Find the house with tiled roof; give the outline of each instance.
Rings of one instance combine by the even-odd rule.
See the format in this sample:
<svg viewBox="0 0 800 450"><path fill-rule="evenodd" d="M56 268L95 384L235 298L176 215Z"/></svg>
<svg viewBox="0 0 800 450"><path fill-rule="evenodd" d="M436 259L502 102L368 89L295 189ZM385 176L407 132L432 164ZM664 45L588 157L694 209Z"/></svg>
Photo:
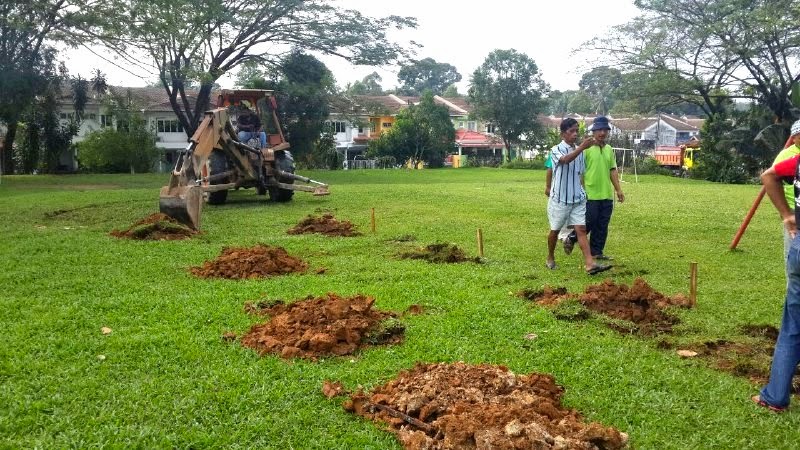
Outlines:
<svg viewBox="0 0 800 450"><path fill-rule="evenodd" d="M130 97L135 108L141 112L150 129L156 133L156 147L163 152L156 170L167 171L171 169L177 157L178 152L186 147L188 138L180 122L173 111L165 89L161 87L124 87L110 86L109 94L123 98ZM82 141L93 131L116 125L115 119L104 105L105 98L96 94L91 94L84 109L79 131L72 141L77 144ZM59 99L59 118L65 123L75 115L71 89L63 89ZM63 154L59 162L63 170L72 171L77 170L77 154ZM186 91L191 105L196 100L195 91ZM217 95L212 94L210 107L215 107Z"/></svg>
<svg viewBox="0 0 800 450"><path fill-rule="evenodd" d="M661 114L656 116L636 118L619 118L608 115L611 128L611 134L617 136L626 136L632 145L638 145L650 148L661 145L670 146L676 146L698 138L704 119L680 117L667 114ZM561 119L554 116L540 116L539 122L549 128L558 129ZM595 116L584 116L573 114L569 116L589 125L593 120Z"/></svg>
<svg viewBox="0 0 800 450"><path fill-rule="evenodd" d="M364 154L370 141L378 138L392 127L399 112L420 102L420 97L389 95L379 96L353 96L336 98L332 102L329 122L335 138L338 151L349 160ZM483 124L469 117L472 109L464 97L445 97L434 95L434 103L448 107L450 117L457 131L455 149L461 154L473 154L489 152L493 155L502 152L503 144L497 145L498 140L494 136L494 127L489 124Z"/></svg>

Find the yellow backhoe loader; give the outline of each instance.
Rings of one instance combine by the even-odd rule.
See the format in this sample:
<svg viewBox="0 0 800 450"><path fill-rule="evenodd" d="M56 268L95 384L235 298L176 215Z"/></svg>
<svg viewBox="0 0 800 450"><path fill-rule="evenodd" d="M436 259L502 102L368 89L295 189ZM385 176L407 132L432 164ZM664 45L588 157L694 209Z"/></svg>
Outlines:
<svg viewBox="0 0 800 450"><path fill-rule="evenodd" d="M278 120L275 99L270 90L221 90L217 103L218 108L208 111L186 147L180 154L170 177L169 184L161 188L159 207L161 212L196 230L200 229L200 222L203 203L220 204L226 202L228 190L254 187L259 195L268 194L272 201L281 202L291 201L295 190L305 191L317 195L328 195L328 185L296 174L293 159ZM258 137L245 143L239 141L237 132L230 118L230 114L245 109L255 107L255 114L268 117L266 135L266 146L262 148ZM295 185L296 180L309 185Z"/></svg>

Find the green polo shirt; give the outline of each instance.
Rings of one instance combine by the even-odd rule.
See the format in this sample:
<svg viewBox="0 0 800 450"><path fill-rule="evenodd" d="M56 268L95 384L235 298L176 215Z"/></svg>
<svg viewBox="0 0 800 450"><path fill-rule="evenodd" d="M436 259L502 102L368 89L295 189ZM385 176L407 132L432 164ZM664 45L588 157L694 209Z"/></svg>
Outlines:
<svg viewBox="0 0 800 450"><path fill-rule="evenodd" d="M800 150L795 144L780 151L773 161L773 166L778 163L782 161L790 158L795 155L800 154ZM792 210L794 209L795 200L794 197L794 188L793 184L784 184L784 191L787 202Z"/></svg>
<svg viewBox="0 0 800 450"><path fill-rule="evenodd" d="M586 170L584 175L585 189L588 200L614 200L614 191L610 176L610 171L617 168L615 154L610 145L605 145L602 149L595 144L584 151Z"/></svg>

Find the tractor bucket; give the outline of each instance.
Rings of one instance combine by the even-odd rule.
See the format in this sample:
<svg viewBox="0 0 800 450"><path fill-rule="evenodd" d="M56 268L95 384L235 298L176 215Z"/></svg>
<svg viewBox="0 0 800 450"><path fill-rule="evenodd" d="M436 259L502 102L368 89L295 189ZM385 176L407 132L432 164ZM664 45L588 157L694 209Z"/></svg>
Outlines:
<svg viewBox="0 0 800 450"><path fill-rule="evenodd" d="M199 186L174 186L176 187L163 186L160 192L159 206L160 212L195 230L199 230L201 213L203 201L203 189Z"/></svg>

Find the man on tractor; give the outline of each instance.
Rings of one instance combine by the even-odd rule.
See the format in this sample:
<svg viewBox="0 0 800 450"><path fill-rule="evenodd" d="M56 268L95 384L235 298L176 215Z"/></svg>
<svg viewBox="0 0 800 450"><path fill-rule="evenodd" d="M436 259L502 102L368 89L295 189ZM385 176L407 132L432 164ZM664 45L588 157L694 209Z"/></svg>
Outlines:
<svg viewBox="0 0 800 450"><path fill-rule="evenodd" d="M257 135L260 141L260 148L266 148L266 134L262 129L261 121L257 114L251 109L250 101L244 100L241 102L242 110L237 118L238 130L238 137L241 142L246 142Z"/></svg>

